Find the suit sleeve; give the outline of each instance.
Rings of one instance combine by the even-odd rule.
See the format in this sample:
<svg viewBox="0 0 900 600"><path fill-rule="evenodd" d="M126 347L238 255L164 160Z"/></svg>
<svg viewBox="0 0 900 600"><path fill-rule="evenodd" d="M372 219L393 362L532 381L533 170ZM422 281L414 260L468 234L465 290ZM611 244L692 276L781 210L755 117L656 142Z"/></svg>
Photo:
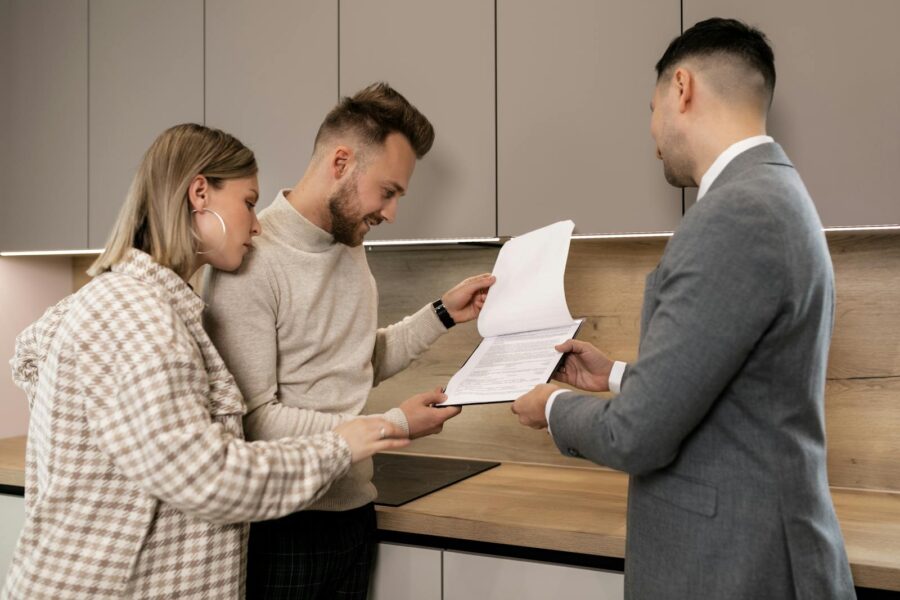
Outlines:
<svg viewBox="0 0 900 600"><path fill-rule="evenodd" d="M693 217L670 242L656 278L656 302L641 343L639 359L628 366L621 393L610 401L576 393L563 394L554 404L550 423L555 443L564 454L582 457L635 475L662 468L674 460L684 439L695 429L736 374L779 312L786 271L783 238L778 221L761 202L748 198L719 199L695 206Z"/></svg>

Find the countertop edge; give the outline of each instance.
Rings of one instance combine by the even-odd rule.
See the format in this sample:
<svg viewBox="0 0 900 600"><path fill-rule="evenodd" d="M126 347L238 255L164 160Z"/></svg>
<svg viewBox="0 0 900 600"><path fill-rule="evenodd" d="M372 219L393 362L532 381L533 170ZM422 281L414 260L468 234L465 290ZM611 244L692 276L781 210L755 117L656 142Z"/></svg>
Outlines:
<svg viewBox="0 0 900 600"><path fill-rule="evenodd" d="M527 525L517 525L494 523L472 519L427 515L419 513L404 513L401 507L390 507L376 506L379 530L460 539L471 541L492 543L544 550L548 550L614 558L624 558L625 538L617 535L601 536L592 533L576 532L562 532L552 529L542 529Z"/></svg>

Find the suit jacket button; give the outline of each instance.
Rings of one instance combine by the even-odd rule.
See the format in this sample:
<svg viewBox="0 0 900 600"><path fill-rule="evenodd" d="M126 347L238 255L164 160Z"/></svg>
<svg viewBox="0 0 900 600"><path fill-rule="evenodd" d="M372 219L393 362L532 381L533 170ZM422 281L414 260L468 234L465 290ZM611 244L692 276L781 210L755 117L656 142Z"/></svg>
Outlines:
<svg viewBox="0 0 900 600"><path fill-rule="evenodd" d="M569 448L567 451L568 454L573 457L577 457L580 455L579 454L577 450L573 448Z"/></svg>

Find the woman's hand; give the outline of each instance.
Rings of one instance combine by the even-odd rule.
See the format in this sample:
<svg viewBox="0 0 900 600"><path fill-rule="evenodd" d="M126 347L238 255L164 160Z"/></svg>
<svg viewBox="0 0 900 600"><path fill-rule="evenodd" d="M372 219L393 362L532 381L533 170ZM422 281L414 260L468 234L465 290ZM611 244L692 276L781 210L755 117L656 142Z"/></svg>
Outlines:
<svg viewBox="0 0 900 600"><path fill-rule="evenodd" d="M403 447L409 444L409 439L404 436L404 432L396 425L382 418L376 417L359 417L341 424L334 429L335 433L343 437L350 447L351 451L351 462L355 463L370 457L379 452Z"/></svg>

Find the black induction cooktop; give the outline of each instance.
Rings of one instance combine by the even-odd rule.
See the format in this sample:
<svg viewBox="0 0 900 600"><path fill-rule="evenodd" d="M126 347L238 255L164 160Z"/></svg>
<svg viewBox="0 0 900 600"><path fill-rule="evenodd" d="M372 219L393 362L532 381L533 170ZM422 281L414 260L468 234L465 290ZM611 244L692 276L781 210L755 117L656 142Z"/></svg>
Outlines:
<svg viewBox="0 0 900 600"><path fill-rule="evenodd" d="M454 459L403 454L378 454L373 457L374 465L373 483L379 492L374 504L390 506L399 506L499 465L499 462L482 461L463 459Z"/></svg>

